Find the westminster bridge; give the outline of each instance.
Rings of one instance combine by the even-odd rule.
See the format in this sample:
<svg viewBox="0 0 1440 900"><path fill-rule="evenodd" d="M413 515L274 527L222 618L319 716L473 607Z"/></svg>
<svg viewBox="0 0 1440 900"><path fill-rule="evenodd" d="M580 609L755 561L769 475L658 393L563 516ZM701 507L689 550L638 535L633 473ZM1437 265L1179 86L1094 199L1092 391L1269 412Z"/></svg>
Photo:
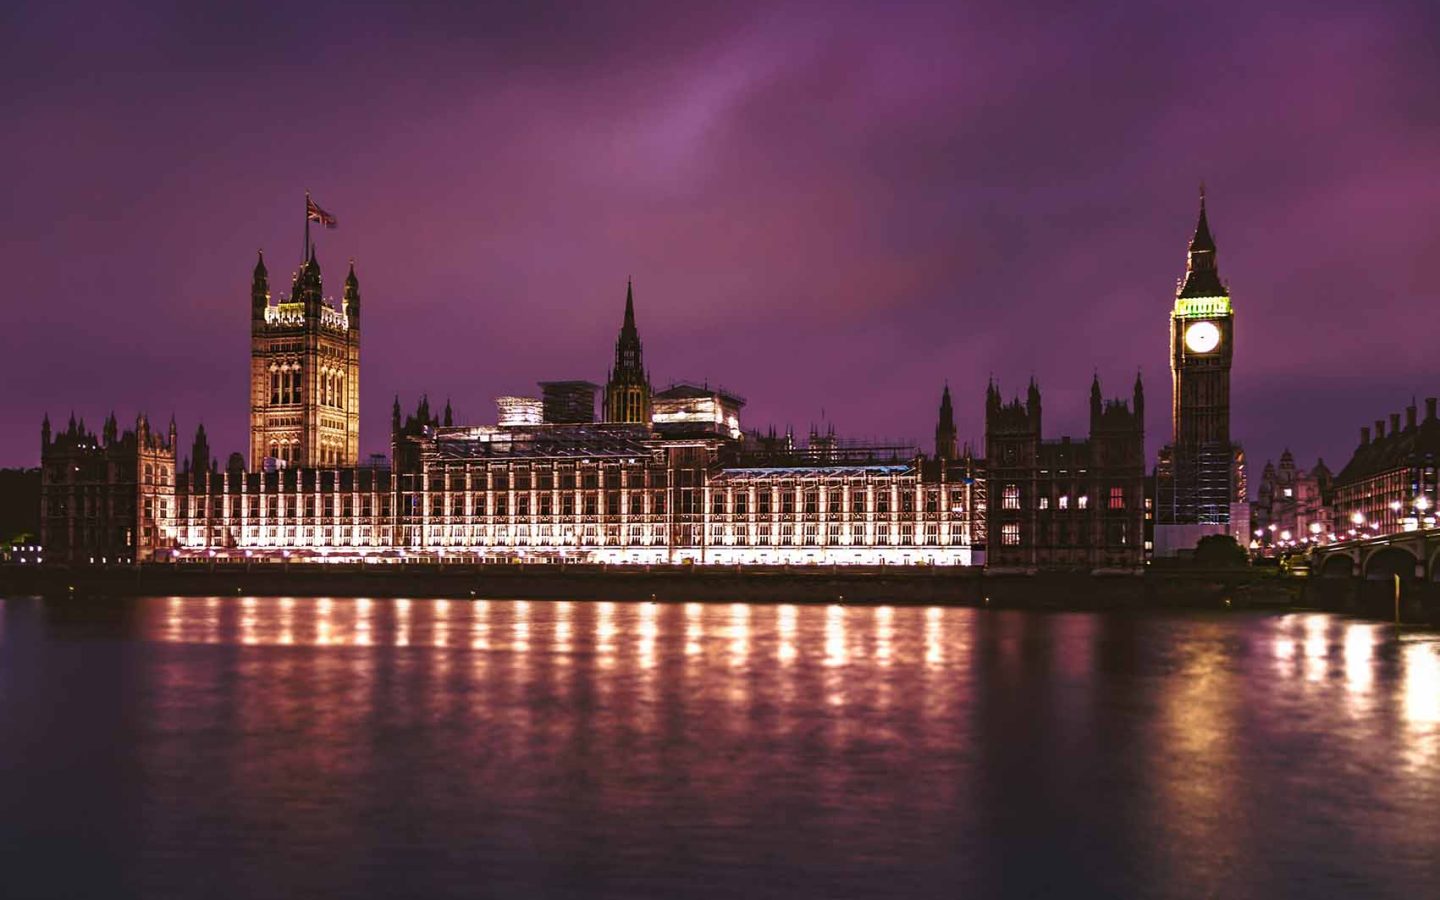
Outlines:
<svg viewBox="0 0 1440 900"><path fill-rule="evenodd" d="M1398 583L1401 617L1406 620L1440 623L1440 528L1429 528L1373 537L1340 541L1314 549L1310 557L1310 580L1306 592L1307 600L1321 606L1389 618L1394 614L1395 594Z"/></svg>

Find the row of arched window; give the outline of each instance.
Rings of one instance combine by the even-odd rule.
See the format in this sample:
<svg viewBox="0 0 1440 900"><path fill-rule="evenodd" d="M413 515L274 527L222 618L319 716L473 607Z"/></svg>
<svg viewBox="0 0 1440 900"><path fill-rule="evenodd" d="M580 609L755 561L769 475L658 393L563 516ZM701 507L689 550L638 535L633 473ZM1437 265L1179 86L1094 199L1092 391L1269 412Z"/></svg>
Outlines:
<svg viewBox="0 0 1440 900"><path fill-rule="evenodd" d="M303 387L302 368L297 362L276 367L271 369L270 401L271 405L285 405L303 402ZM320 400L321 404L342 410L346 408L345 374L339 370L323 369L321 373L320 392Z"/></svg>

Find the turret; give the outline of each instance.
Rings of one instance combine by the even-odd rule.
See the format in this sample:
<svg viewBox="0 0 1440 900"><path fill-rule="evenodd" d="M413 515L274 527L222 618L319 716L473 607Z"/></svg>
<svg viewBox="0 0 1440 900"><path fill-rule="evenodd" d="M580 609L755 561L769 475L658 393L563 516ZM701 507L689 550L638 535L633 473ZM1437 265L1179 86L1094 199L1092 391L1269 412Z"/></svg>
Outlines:
<svg viewBox="0 0 1440 900"><path fill-rule="evenodd" d="M268 281L268 272L263 259L263 250L257 253L257 262L253 272L251 298L252 296L252 319L258 321L263 320L265 311L269 304L270 296Z"/></svg>
<svg viewBox="0 0 1440 900"><path fill-rule="evenodd" d="M1137 369L1137 373L1133 389L1133 407L1135 416L1138 423L1143 429L1144 419L1144 391L1140 372Z"/></svg>
<svg viewBox="0 0 1440 900"><path fill-rule="evenodd" d="M168 425L168 442L167 446L172 449L177 448L177 430L176 423L173 412Z"/></svg>
<svg viewBox="0 0 1440 900"><path fill-rule="evenodd" d="M1027 393L1026 410L1036 434L1041 432L1041 397L1037 382L1032 375L1030 380Z"/></svg>
<svg viewBox="0 0 1440 900"><path fill-rule="evenodd" d="M956 458L957 440L951 396L947 384L944 388L940 404L938 420L935 435L935 452L938 459L951 460Z"/></svg>
<svg viewBox="0 0 1440 900"><path fill-rule="evenodd" d="M106 446L114 444L118 438L118 423L115 415L113 409L105 421L103 428L103 441Z"/></svg>
<svg viewBox="0 0 1440 900"><path fill-rule="evenodd" d="M453 415L450 400L447 396L447 399L443 414L443 425L450 428L453 424Z"/></svg>
<svg viewBox="0 0 1440 900"><path fill-rule="evenodd" d="M323 282L313 243L308 258L302 267L299 277L299 288L304 307L306 318L319 318L323 299Z"/></svg>
<svg viewBox="0 0 1440 900"><path fill-rule="evenodd" d="M210 473L213 469L213 464L210 454L210 450L205 430L203 423L198 426L192 447L191 460L192 471L199 473Z"/></svg>
<svg viewBox="0 0 1440 900"><path fill-rule="evenodd" d="M47 412L43 418L41 431L42 441L42 453L51 444L52 430L51 425Z"/></svg>
<svg viewBox="0 0 1440 900"><path fill-rule="evenodd" d="M360 316L360 290L354 267L354 260L351 258L349 271L345 280L344 289L344 309L351 329L358 329Z"/></svg>
<svg viewBox="0 0 1440 900"><path fill-rule="evenodd" d="M392 435L400 433L402 422L402 414L398 394L395 397L392 409Z"/></svg>
<svg viewBox="0 0 1440 900"><path fill-rule="evenodd" d="M1092 433L1097 427L1103 411L1103 404L1102 393L1097 373L1093 374L1090 395L1090 405L1091 427Z"/></svg>

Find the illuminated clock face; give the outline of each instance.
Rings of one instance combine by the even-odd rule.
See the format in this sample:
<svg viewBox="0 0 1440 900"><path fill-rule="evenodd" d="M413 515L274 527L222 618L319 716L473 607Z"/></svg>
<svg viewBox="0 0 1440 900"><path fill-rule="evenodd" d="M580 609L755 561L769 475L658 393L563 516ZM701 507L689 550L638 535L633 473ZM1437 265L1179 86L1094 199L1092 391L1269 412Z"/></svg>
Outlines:
<svg viewBox="0 0 1440 900"><path fill-rule="evenodd" d="M1186 329L1184 337L1185 343L1188 349L1197 354L1202 354L1211 352L1219 345L1221 338L1220 330L1215 323L1207 321L1193 323Z"/></svg>

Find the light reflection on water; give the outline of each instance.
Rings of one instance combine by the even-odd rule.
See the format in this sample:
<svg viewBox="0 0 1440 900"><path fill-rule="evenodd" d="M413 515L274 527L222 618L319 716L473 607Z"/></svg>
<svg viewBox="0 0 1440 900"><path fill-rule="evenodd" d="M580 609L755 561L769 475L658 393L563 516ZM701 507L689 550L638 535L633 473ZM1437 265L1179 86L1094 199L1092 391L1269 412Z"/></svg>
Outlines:
<svg viewBox="0 0 1440 900"><path fill-rule="evenodd" d="M0 601L0 747L0 804L55 810L48 828L0 825L12 870L86 844L93 859L118 859L139 893L250 896L276 893L465 896L482 880L494 895L881 896L1024 893L1157 896L1327 894L1369 884L1379 893L1426 894L1440 879L1440 638L1321 614L1258 616L1035 614L932 607L243 598L154 599L75 608L35 601ZM224 862L236 876L214 884L207 873ZM57 767L55 747L84 758ZM100 881L71 893L111 894Z"/></svg>

